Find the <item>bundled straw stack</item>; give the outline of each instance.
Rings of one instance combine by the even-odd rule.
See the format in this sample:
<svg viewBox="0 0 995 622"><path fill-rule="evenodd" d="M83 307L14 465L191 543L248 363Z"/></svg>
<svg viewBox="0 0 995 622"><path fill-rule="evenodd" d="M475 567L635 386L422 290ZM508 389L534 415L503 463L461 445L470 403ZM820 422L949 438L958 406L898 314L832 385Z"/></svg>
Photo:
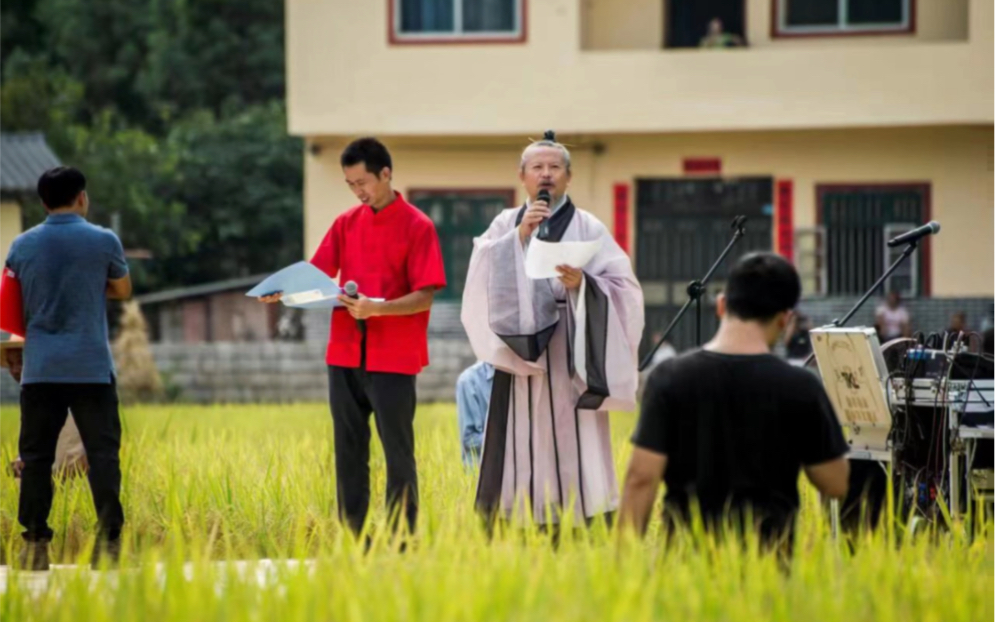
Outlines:
<svg viewBox="0 0 995 622"><path fill-rule="evenodd" d="M126 403L158 401L163 395L163 384L149 345L147 324L138 303L132 300L125 303L122 315L120 332L112 347L117 371L117 378L120 400Z"/></svg>

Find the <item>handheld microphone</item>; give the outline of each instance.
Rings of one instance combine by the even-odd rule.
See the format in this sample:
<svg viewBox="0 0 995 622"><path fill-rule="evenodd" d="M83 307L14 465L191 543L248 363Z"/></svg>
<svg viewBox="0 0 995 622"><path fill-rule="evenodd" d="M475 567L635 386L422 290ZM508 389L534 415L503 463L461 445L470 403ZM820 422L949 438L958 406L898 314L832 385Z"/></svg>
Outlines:
<svg viewBox="0 0 995 622"><path fill-rule="evenodd" d="M344 291L347 296L354 299L359 299L358 286L354 281L350 280L345 284ZM356 320L358 326L361 332L365 334L366 327L365 320Z"/></svg>
<svg viewBox="0 0 995 622"><path fill-rule="evenodd" d="M539 225L538 239L545 240L549 234L549 223L548 225L549 218L544 218ZM551 196L549 190L543 189L537 193L537 201L544 201L548 204L551 200Z"/></svg>
<svg viewBox="0 0 995 622"><path fill-rule="evenodd" d="M940 225L937 221L932 221L927 224L907 232L892 239L887 242L887 247L895 247L903 244L916 242L924 237L938 233L940 230Z"/></svg>

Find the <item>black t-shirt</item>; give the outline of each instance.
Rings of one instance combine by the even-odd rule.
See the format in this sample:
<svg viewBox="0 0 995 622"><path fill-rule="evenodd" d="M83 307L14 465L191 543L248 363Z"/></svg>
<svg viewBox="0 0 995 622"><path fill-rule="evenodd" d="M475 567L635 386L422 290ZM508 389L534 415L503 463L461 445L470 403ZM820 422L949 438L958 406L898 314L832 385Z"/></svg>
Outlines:
<svg viewBox="0 0 995 622"><path fill-rule="evenodd" d="M799 503L798 480L801 468L841 457L849 448L819 377L801 367L794 367L773 355L733 355L697 350L661 363L651 374L646 385L640 418L632 440L636 446L667 456L665 510L665 523L672 524L670 519L689 520L689 508L696 503L707 525L728 518L743 518L747 509L760 524L761 535L766 539L791 534Z"/></svg>

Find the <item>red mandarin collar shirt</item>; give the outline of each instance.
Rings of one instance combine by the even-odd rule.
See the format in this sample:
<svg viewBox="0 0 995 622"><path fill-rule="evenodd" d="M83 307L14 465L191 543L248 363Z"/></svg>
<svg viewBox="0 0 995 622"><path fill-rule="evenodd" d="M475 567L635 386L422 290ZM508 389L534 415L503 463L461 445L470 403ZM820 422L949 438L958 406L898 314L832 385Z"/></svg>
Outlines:
<svg viewBox="0 0 995 622"><path fill-rule="evenodd" d="M356 282L360 295L390 301L427 287L440 289L446 286L443 260L436 230L431 219L397 193L395 200L377 213L368 204L354 207L336 218L310 262L342 285L351 280ZM430 311L411 315L370 317L366 321L366 370L415 375L428 364L427 331ZM362 356L362 336L357 323L344 308L335 308L332 312L330 337L326 357L326 364L358 369Z"/></svg>

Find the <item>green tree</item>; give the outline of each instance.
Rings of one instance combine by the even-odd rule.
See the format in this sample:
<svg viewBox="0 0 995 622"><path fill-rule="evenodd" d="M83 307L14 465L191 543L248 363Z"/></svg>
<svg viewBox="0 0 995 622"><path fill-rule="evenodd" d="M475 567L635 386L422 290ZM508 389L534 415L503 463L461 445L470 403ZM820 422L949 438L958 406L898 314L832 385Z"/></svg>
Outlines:
<svg viewBox="0 0 995 622"><path fill-rule="evenodd" d="M77 122L84 96L84 85L70 76L58 66L54 66L42 56L33 56L19 49L13 51L4 64L4 79L0 89L0 127L6 131L39 131L45 133L49 142L57 150L69 147L64 141L66 128Z"/></svg>
<svg viewBox="0 0 995 622"><path fill-rule="evenodd" d="M148 103L136 87L137 76L144 68L148 54L147 42L153 27L148 0L39 0L36 15L44 26L45 46L54 61L70 75L85 85L85 98L82 102L82 113L88 117L96 116L106 108L116 109L131 123L148 124L154 122Z"/></svg>
<svg viewBox="0 0 995 622"><path fill-rule="evenodd" d="M226 109L284 98L284 2L271 0L200 0L196 2L169 0L155 0L150 11L155 24L148 41L149 52L146 66L138 81L138 88L160 113L170 118L204 107L219 115Z"/></svg>
<svg viewBox="0 0 995 622"><path fill-rule="evenodd" d="M176 180L170 191L172 199L188 207L184 220L184 228L197 232L196 249L173 258L165 268L171 280L189 283L222 279L274 270L300 259L302 252L302 146L300 140L287 136L285 111L282 100L246 108L219 118L205 111L192 115L175 126L168 139L169 150L177 155Z"/></svg>
<svg viewBox="0 0 995 622"><path fill-rule="evenodd" d="M130 262L138 292L272 270L300 258L302 251L302 142L287 136L284 103L283 3L278 0L246 0L236 3L218 0L13 0L2 4L3 47L0 124L5 131L41 131L60 159L83 170L88 177L93 220L104 225L116 224L126 248L150 250L153 258ZM45 217L39 204L28 205L25 219L28 227Z"/></svg>
<svg viewBox="0 0 995 622"><path fill-rule="evenodd" d="M33 54L44 51L45 29L43 22L39 19L36 13L37 0L4 0L0 5L0 58L8 59L16 49L26 53Z"/></svg>

